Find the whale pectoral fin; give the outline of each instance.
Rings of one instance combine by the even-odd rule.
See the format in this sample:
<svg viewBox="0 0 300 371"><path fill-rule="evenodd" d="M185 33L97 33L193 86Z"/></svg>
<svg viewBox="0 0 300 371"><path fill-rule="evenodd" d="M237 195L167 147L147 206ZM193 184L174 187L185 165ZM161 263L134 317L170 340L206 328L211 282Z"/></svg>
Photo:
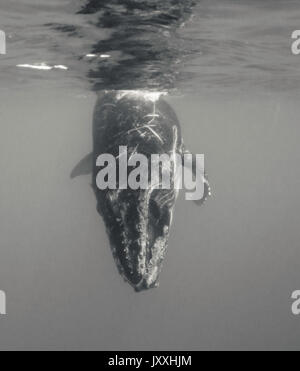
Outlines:
<svg viewBox="0 0 300 371"><path fill-rule="evenodd" d="M72 179L78 176L91 174L93 169L93 153L90 153L81 160L75 167L72 171L70 176L71 178Z"/></svg>
<svg viewBox="0 0 300 371"><path fill-rule="evenodd" d="M203 196L200 200L195 200L194 203L198 206L200 206L204 204L211 195L211 188L208 180L207 175L203 170L201 167L200 171L202 174L202 178L204 185L204 191ZM184 147L183 150L183 154L188 154L192 155L192 159L193 159L192 163L189 163L189 165L183 164L187 167L192 171L194 177L196 178L197 172L197 165L196 156Z"/></svg>

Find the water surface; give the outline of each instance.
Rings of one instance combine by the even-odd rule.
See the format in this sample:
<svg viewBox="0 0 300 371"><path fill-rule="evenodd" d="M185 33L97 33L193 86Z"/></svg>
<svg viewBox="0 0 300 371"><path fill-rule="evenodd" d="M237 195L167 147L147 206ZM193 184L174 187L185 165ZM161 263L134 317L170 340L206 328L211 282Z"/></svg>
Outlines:
<svg viewBox="0 0 300 371"><path fill-rule="evenodd" d="M291 34L298 26L300 8L297 0L201 0L166 0L162 2L154 0L143 1L131 0L95 1L63 0L57 1L3 0L1 4L0 26L7 34L8 53L6 57L1 56L1 67L0 76L2 89L21 84L62 84L63 87L80 83L83 87L88 83L95 89L130 89L175 90L192 93L228 93L227 88L243 93L266 91L270 92L279 91L284 92L297 90L299 82L299 61L291 54ZM52 66L65 65L69 70L25 71L15 65L42 63Z"/></svg>

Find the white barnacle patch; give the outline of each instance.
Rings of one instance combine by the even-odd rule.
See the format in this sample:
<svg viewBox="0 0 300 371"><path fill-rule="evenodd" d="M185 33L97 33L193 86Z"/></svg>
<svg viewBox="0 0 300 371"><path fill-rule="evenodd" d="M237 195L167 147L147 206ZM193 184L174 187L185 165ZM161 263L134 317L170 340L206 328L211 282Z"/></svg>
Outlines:
<svg viewBox="0 0 300 371"><path fill-rule="evenodd" d="M145 276L145 279L147 283L148 287L149 287L154 284L157 280L162 267L162 263L164 259L166 253L168 236L168 232L169 230L167 226L164 229L164 235L156 239L154 246L152 248L152 257L147 267L147 272Z"/></svg>

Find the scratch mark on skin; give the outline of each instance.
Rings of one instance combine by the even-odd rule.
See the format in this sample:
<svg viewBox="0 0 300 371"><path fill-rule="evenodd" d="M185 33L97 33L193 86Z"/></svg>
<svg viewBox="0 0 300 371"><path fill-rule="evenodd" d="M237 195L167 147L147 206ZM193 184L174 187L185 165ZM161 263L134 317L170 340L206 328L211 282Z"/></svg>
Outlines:
<svg viewBox="0 0 300 371"><path fill-rule="evenodd" d="M133 155L137 153L137 150L139 146L139 144L137 145L136 146L131 155L130 156L129 161L132 159Z"/></svg>
<svg viewBox="0 0 300 371"><path fill-rule="evenodd" d="M151 114L146 115L145 117L152 117L152 121L151 119L148 123L149 125L153 123L152 122L156 119L154 118L161 117L157 114L156 113L156 104L154 101L153 106L153 113Z"/></svg>
<svg viewBox="0 0 300 371"><path fill-rule="evenodd" d="M169 192L164 196L161 198L160 199L161 205L163 206L167 204L169 202L174 200L174 196L173 192L169 191L171 192Z"/></svg>
<svg viewBox="0 0 300 371"><path fill-rule="evenodd" d="M144 134L145 133L141 133L140 130L145 129L149 129L152 133L154 135L159 139L161 143L164 143L162 139L157 132L152 129L152 127L156 127L158 125L150 125L146 124L146 125L135 128L128 131L117 136L125 135L126 134L128 135L136 131L138 131L142 137Z"/></svg>
<svg viewBox="0 0 300 371"><path fill-rule="evenodd" d="M147 128L159 139L162 144L164 143L162 139L156 131L151 128L153 127L147 126L145 127Z"/></svg>
<svg viewBox="0 0 300 371"><path fill-rule="evenodd" d="M153 106L153 113L151 114L146 115L145 117L152 117L152 119L147 123L147 127L160 141L163 145L163 141L162 139L156 131L151 128L151 124L154 122L155 118L159 117L161 116L156 113L156 104L154 101Z"/></svg>
<svg viewBox="0 0 300 371"><path fill-rule="evenodd" d="M152 113L154 114L149 114L144 117L151 117L158 118L161 116L158 114L156 114Z"/></svg>
<svg viewBox="0 0 300 371"><path fill-rule="evenodd" d="M156 104L154 101L153 106L153 113L151 114L146 115L145 117L150 117L154 118L156 117L160 117L160 115L156 113Z"/></svg>
<svg viewBox="0 0 300 371"><path fill-rule="evenodd" d="M145 137L146 133L141 132L142 129L148 129L155 137L159 139L159 141L163 144L164 142L159 134L153 129L151 128L158 126L157 124L153 124L156 118L162 117L160 115L156 113L156 104L157 103L153 102L153 113L147 114L149 115L144 116L144 118L148 117L153 118L148 122L146 123L142 126L136 127L126 132L119 133L119 134L115 136L116 139L124 135L128 135L136 131L139 132L139 133L141 137ZM117 105L106 103L105 106L111 106L115 107ZM137 121L134 125L138 125Z"/></svg>
<svg viewBox="0 0 300 371"><path fill-rule="evenodd" d="M111 106L112 107L116 107L116 104L106 103L102 105L104 106L103 107Z"/></svg>

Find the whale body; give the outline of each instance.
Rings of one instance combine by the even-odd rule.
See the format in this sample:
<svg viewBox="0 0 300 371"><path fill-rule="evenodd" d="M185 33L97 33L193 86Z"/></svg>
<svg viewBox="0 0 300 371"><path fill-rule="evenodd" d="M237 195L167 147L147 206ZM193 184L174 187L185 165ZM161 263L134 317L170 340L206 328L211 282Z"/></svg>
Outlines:
<svg viewBox="0 0 300 371"><path fill-rule="evenodd" d="M167 248L173 213L179 190L174 185L174 168L171 173L172 185L171 189L157 189L150 186L145 189L122 189L118 186L114 189L108 189L102 190L97 187L96 180L99 169L96 164L98 157L102 154L110 154L118 158L120 146L127 146L128 157L137 153L145 155L149 160L152 154L178 154L182 157L187 152L185 148L178 119L175 112L165 100L163 94L138 91L109 91L100 93L95 107L93 125L93 152L78 164L72 173L72 177L92 171L92 184L97 201L97 209L105 223L113 255L120 274L137 292L158 286L159 275L161 271ZM205 192L201 204L210 194L209 183L205 180ZM82 170L89 162L88 170Z"/></svg>

